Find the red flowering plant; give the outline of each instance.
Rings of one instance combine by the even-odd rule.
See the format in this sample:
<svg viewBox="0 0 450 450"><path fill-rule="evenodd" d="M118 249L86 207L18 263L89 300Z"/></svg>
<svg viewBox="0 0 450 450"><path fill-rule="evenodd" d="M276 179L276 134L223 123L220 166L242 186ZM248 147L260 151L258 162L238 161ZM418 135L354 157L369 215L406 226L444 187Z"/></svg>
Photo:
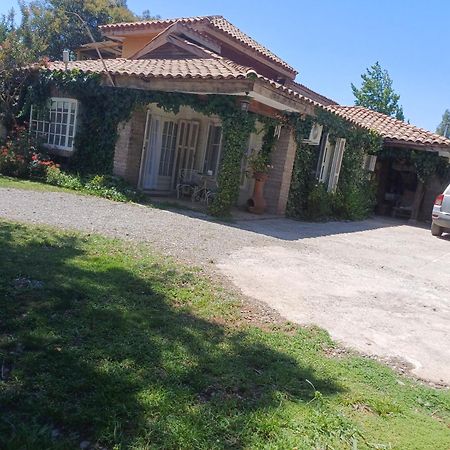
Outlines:
<svg viewBox="0 0 450 450"><path fill-rule="evenodd" d="M0 147L0 173L4 175L22 178L45 178L46 170L48 166L56 166L46 155L40 152L37 142L30 134L26 126L15 126L12 131L11 136L8 136L5 142Z"/></svg>
<svg viewBox="0 0 450 450"><path fill-rule="evenodd" d="M30 178L42 179L42 180L46 179L48 169L59 168L59 164L56 163L50 159L48 155L41 153L33 153L31 157L31 161L29 164L29 168Z"/></svg>
<svg viewBox="0 0 450 450"><path fill-rule="evenodd" d="M28 166L31 159L32 146L30 141L30 137L25 127L17 126L12 131L11 136L8 136L5 143L1 146L0 153L0 173L11 176L26 178L29 176L29 170Z"/></svg>

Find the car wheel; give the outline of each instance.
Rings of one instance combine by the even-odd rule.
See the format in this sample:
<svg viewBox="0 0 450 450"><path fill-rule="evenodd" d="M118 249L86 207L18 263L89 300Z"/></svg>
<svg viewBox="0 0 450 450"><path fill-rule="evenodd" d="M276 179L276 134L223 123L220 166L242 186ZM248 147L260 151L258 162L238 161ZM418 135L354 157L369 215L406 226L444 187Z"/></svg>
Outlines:
<svg viewBox="0 0 450 450"><path fill-rule="evenodd" d="M441 236L443 232L442 228L439 226L433 223L432 222L431 229L431 234L434 236Z"/></svg>

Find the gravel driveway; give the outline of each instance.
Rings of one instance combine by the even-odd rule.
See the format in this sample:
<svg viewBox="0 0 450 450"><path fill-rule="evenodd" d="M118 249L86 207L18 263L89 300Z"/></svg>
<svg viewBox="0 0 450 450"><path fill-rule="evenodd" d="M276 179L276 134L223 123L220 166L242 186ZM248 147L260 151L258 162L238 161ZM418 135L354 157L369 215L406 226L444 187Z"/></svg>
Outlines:
<svg viewBox="0 0 450 450"><path fill-rule="evenodd" d="M238 220L227 225L209 221L199 213L174 212L65 193L26 191L0 188L0 217L27 222L51 225L151 243L163 253L200 265L214 266L246 295L266 303L289 320L303 324L316 324L328 330L332 337L345 345L367 354L388 358L400 358L410 365L417 376L436 382L450 384L450 234L441 239L433 238L427 229L409 226L387 219L374 219L361 222L314 224L282 219Z"/></svg>

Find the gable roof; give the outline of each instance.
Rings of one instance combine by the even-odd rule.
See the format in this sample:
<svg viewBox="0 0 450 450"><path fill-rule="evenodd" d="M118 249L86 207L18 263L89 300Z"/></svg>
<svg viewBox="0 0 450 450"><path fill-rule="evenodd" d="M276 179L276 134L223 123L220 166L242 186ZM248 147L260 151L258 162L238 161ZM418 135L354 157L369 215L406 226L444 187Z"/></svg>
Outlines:
<svg viewBox="0 0 450 450"><path fill-rule="evenodd" d="M373 130L383 137L385 144L399 144L414 147L431 147L446 148L450 149L450 139L445 137L418 127L414 126L381 113L359 106L352 106L330 105L325 107L325 109L334 113L338 116L362 128L369 130Z"/></svg>
<svg viewBox="0 0 450 450"><path fill-rule="evenodd" d="M149 42L130 57L130 59L139 59L148 56L151 52L164 45L170 43L186 48L187 45L191 54L198 56L208 56L209 50L220 54L220 45L186 24L176 22L166 28L153 38ZM198 44L200 41L201 45Z"/></svg>
<svg viewBox="0 0 450 450"><path fill-rule="evenodd" d="M175 23L181 23L190 25L194 25L198 24L207 26L231 38L235 41L256 52L273 62L292 72L294 75L298 72L284 61L268 49L243 32L238 28L232 24L222 16L218 15L207 16L171 19L162 19L134 22L115 23L101 26L99 27L105 35L112 32L123 32L143 30L154 30L155 32L162 31L162 29Z"/></svg>

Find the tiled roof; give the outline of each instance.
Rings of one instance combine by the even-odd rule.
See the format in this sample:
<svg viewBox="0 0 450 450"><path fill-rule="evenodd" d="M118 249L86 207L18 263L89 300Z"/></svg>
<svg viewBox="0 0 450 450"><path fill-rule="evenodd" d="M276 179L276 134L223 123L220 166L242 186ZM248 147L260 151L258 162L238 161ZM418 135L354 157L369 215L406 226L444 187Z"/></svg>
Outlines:
<svg viewBox="0 0 450 450"><path fill-rule="evenodd" d="M268 49L260 44L221 16L203 16L201 17L196 17L172 19L161 19L145 21L117 23L100 26L100 28L106 35L109 31L130 30L135 30L144 29L152 26L155 27L163 25L168 26L176 22L188 24L205 24L210 25L215 29L225 34L249 48L259 53L272 61L293 72L296 73L294 69L284 61Z"/></svg>
<svg viewBox="0 0 450 450"><path fill-rule="evenodd" d="M173 59L145 59L133 60L121 58L104 60L108 70L113 75L120 75L133 76L141 78L190 79L212 79L216 80L231 79L248 79L252 75L262 82L290 97L311 105L325 109L360 127L378 132L384 139L386 143L400 143L421 146L433 146L443 148L450 148L450 140L444 137L363 107L332 105L325 106L309 96L260 75L248 67L239 65L222 57L216 56L211 52L211 58ZM105 73L101 60L82 60L69 62L68 69L76 69L88 73ZM47 63L47 70L65 70L65 64L60 61Z"/></svg>
<svg viewBox="0 0 450 450"><path fill-rule="evenodd" d="M172 59L146 59L132 60L123 58L109 59L104 60L107 68L111 75L121 75L136 76L146 78L190 78L213 79L245 79L250 69L244 66L239 65L231 61L221 58L210 57L212 58ZM69 62L68 69L77 69L87 73L106 73L101 60L82 60ZM48 63L47 69L52 70L65 70L64 62L58 61Z"/></svg>
<svg viewBox="0 0 450 450"><path fill-rule="evenodd" d="M173 59L133 59L117 58L104 60L109 73L115 75L135 76L141 78L192 79L213 79L217 80L226 79L249 79L253 77L290 97L320 108L321 104L283 85L256 73L253 69L235 63L227 59L210 52L211 58ZM101 60L86 60L72 61L68 63L68 70L78 69L83 72L104 74L105 71ZM61 61L48 62L45 69L53 71L65 70L65 64Z"/></svg>
<svg viewBox="0 0 450 450"><path fill-rule="evenodd" d="M329 105L338 104L337 102L320 94L316 92L304 85L293 81L288 83L288 87L305 96L325 106Z"/></svg>
<svg viewBox="0 0 450 450"><path fill-rule="evenodd" d="M351 106L329 105L324 108L354 124L363 128L373 130L383 137L386 143L393 142L422 146L434 146L450 148L450 140L442 136L393 118L381 113L373 111L363 107L357 106Z"/></svg>

